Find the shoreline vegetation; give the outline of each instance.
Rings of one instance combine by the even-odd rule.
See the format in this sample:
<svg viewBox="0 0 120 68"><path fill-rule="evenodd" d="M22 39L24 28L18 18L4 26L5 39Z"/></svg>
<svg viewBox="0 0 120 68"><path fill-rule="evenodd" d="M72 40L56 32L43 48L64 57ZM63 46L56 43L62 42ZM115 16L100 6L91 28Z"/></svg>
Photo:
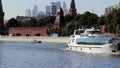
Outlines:
<svg viewBox="0 0 120 68"><path fill-rule="evenodd" d="M0 36L0 41L4 41L17 42L30 42L34 40L34 39L39 40L43 42L54 43L67 43L69 41L69 37L43 37L39 36L41 37L31 36L26 37L28 36Z"/></svg>

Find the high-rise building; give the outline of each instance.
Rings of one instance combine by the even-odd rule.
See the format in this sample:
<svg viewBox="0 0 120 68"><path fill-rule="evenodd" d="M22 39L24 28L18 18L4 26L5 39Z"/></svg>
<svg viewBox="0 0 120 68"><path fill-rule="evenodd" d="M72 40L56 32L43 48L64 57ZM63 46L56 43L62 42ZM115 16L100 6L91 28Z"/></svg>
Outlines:
<svg viewBox="0 0 120 68"><path fill-rule="evenodd" d="M0 34L2 34L4 29L4 13L2 7L2 0L0 0Z"/></svg>
<svg viewBox="0 0 120 68"><path fill-rule="evenodd" d="M32 12L32 16L35 17L37 17L38 13L38 9L37 5L34 5Z"/></svg>
<svg viewBox="0 0 120 68"><path fill-rule="evenodd" d="M53 12L51 12L53 16L54 15L55 17L56 13L56 10L57 12L56 7L55 5L52 5L51 9L52 7L51 11Z"/></svg>
<svg viewBox="0 0 120 68"><path fill-rule="evenodd" d="M120 8L120 3L117 4L109 7L108 6L105 10L105 15L106 15L115 10L119 10Z"/></svg>
<svg viewBox="0 0 120 68"><path fill-rule="evenodd" d="M69 15L76 15L77 14L76 9L75 2L76 1L72 0L71 1L69 12Z"/></svg>
<svg viewBox="0 0 120 68"><path fill-rule="evenodd" d="M46 8L46 15L50 15L51 14L50 9L51 9L49 5L47 5Z"/></svg>
<svg viewBox="0 0 120 68"><path fill-rule="evenodd" d="M66 3L64 2L63 1L62 6L64 14L64 16L68 14L68 10L66 6Z"/></svg>
<svg viewBox="0 0 120 68"><path fill-rule="evenodd" d="M50 10L51 14L52 15L56 15L56 9L57 11L56 7L55 2L51 2L50 8L51 6L51 12Z"/></svg>
<svg viewBox="0 0 120 68"><path fill-rule="evenodd" d="M60 8L61 4L61 3L62 2L59 1L55 2L56 9L58 10Z"/></svg>
<svg viewBox="0 0 120 68"><path fill-rule="evenodd" d="M26 9L25 14L26 17L31 17L31 10L30 9Z"/></svg>
<svg viewBox="0 0 120 68"><path fill-rule="evenodd" d="M59 1L57 2L51 2L51 11L52 15L56 15L57 11L60 7L61 6L61 2Z"/></svg>

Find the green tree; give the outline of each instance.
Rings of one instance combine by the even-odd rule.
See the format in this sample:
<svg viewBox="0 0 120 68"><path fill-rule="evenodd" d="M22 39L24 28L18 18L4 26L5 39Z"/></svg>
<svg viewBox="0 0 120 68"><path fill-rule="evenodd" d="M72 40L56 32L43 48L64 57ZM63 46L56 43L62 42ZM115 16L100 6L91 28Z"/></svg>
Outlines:
<svg viewBox="0 0 120 68"><path fill-rule="evenodd" d="M120 10L115 10L113 11L106 16L106 24L111 26L110 27L109 29L111 30L108 32L113 33L120 33Z"/></svg>
<svg viewBox="0 0 120 68"><path fill-rule="evenodd" d="M66 36L67 34L68 36L73 34L73 33L75 29L75 27L73 23L71 22L67 24L66 27L66 32L67 30L66 34L67 32Z"/></svg>
<svg viewBox="0 0 120 68"><path fill-rule="evenodd" d="M79 18L82 16L79 14L74 17L74 21L79 21Z"/></svg>
<svg viewBox="0 0 120 68"><path fill-rule="evenodd" d="M7 28L12 27L21 27L23 25L14 18L11 18L8 22L7 24L6 22L6 27L9 27Z"/></svg>
<svg viewBox="0 0 120 68"><path fill-rule="evenodd" d="M101 16L98 20L98 25L105 25L106 21L105 18L106 20L105 16Z"/></svg>
<svg viewBox="0 0 120 68"><path fill-rule="evenodd" d="M29 22L30 25L28 26L33 27L37 27L37 20L35 18L31 18L29 21Z"/></svg>
<svg viewBox="0 0 120 68"><path fill-rule="evenodd" d="M54 24L55 18L57 17L53 16L48 16L44 18L43 17L44 21L43 22L45 26L47 23L51 23Z"/></svg>
<svg viewBox="0 0 120 68"><path fill-rule="evenodd" d="M66 24L71 21L74 20L75 15L72 15L72 16L68 14L69 15L67 15L64 17Z"/></svg>
<svg viewBox="0 0 120 68"><path fill-rule="evenodd" d="M40 19L38 19L38 26L41 27L45 26L44 21L46 19L42 18Z"/></svg>

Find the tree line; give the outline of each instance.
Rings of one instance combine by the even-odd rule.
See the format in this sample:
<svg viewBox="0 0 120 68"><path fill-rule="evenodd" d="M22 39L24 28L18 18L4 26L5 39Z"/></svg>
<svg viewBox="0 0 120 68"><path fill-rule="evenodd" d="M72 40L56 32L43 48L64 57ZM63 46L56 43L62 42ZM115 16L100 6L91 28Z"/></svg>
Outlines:
<svg viewBox="0 0 120 68"><path fill-rule="evenodd" d="M120 10L115 10L110 13L106 15L104 15L99 17L97 14L89 12L89 11L84 12L86 13L74 15L72 16L68 15L64 16L65 23L64 24L62 28L58 29L53 29L54 22L56 17L54 16L47 16L39 19L33 18L32 18L29 20L20 21L22 20L16 20L15 18L11 18L5 25L6 28L15 27L44 27L44 26L48 27L48 31L47 32L48 34L57 33L61 36L68 36L74 33L72 32L76 29L82 28L85 27L85 28L98 27L100 25L104 25L109 26L109 31L107 28L106 32L112 33L116 33L119 34L120 32Z"/></svg>

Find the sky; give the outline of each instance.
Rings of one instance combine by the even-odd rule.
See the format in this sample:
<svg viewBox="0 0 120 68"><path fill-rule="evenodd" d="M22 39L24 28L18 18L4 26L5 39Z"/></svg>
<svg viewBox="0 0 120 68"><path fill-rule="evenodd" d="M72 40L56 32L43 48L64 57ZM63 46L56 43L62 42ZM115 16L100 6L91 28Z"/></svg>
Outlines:
<svg viewBox="0 0 120 68"><path fill-rule="evenodd" d="M62 1L66 2L67 7L68 9L70 8L70 4L71 0L2 0L3 10L5 12L5 16L4 18L8 20L11 18L16 18L17 15L22 16L26 15L25 14L25 10L28 9L33 9L33 6L36 5L38 6L39 10L40 11L44 11L45 13L45 7L46 5L50 5L50 2L58 2L56 1L64 2ZM106 8L113 5L120 3L120 0L75 0L77 12L78 13L82 14L83 13L87 11L89 11L95 13L99 16L103 15L105 12L105 8Z"/></svg>

